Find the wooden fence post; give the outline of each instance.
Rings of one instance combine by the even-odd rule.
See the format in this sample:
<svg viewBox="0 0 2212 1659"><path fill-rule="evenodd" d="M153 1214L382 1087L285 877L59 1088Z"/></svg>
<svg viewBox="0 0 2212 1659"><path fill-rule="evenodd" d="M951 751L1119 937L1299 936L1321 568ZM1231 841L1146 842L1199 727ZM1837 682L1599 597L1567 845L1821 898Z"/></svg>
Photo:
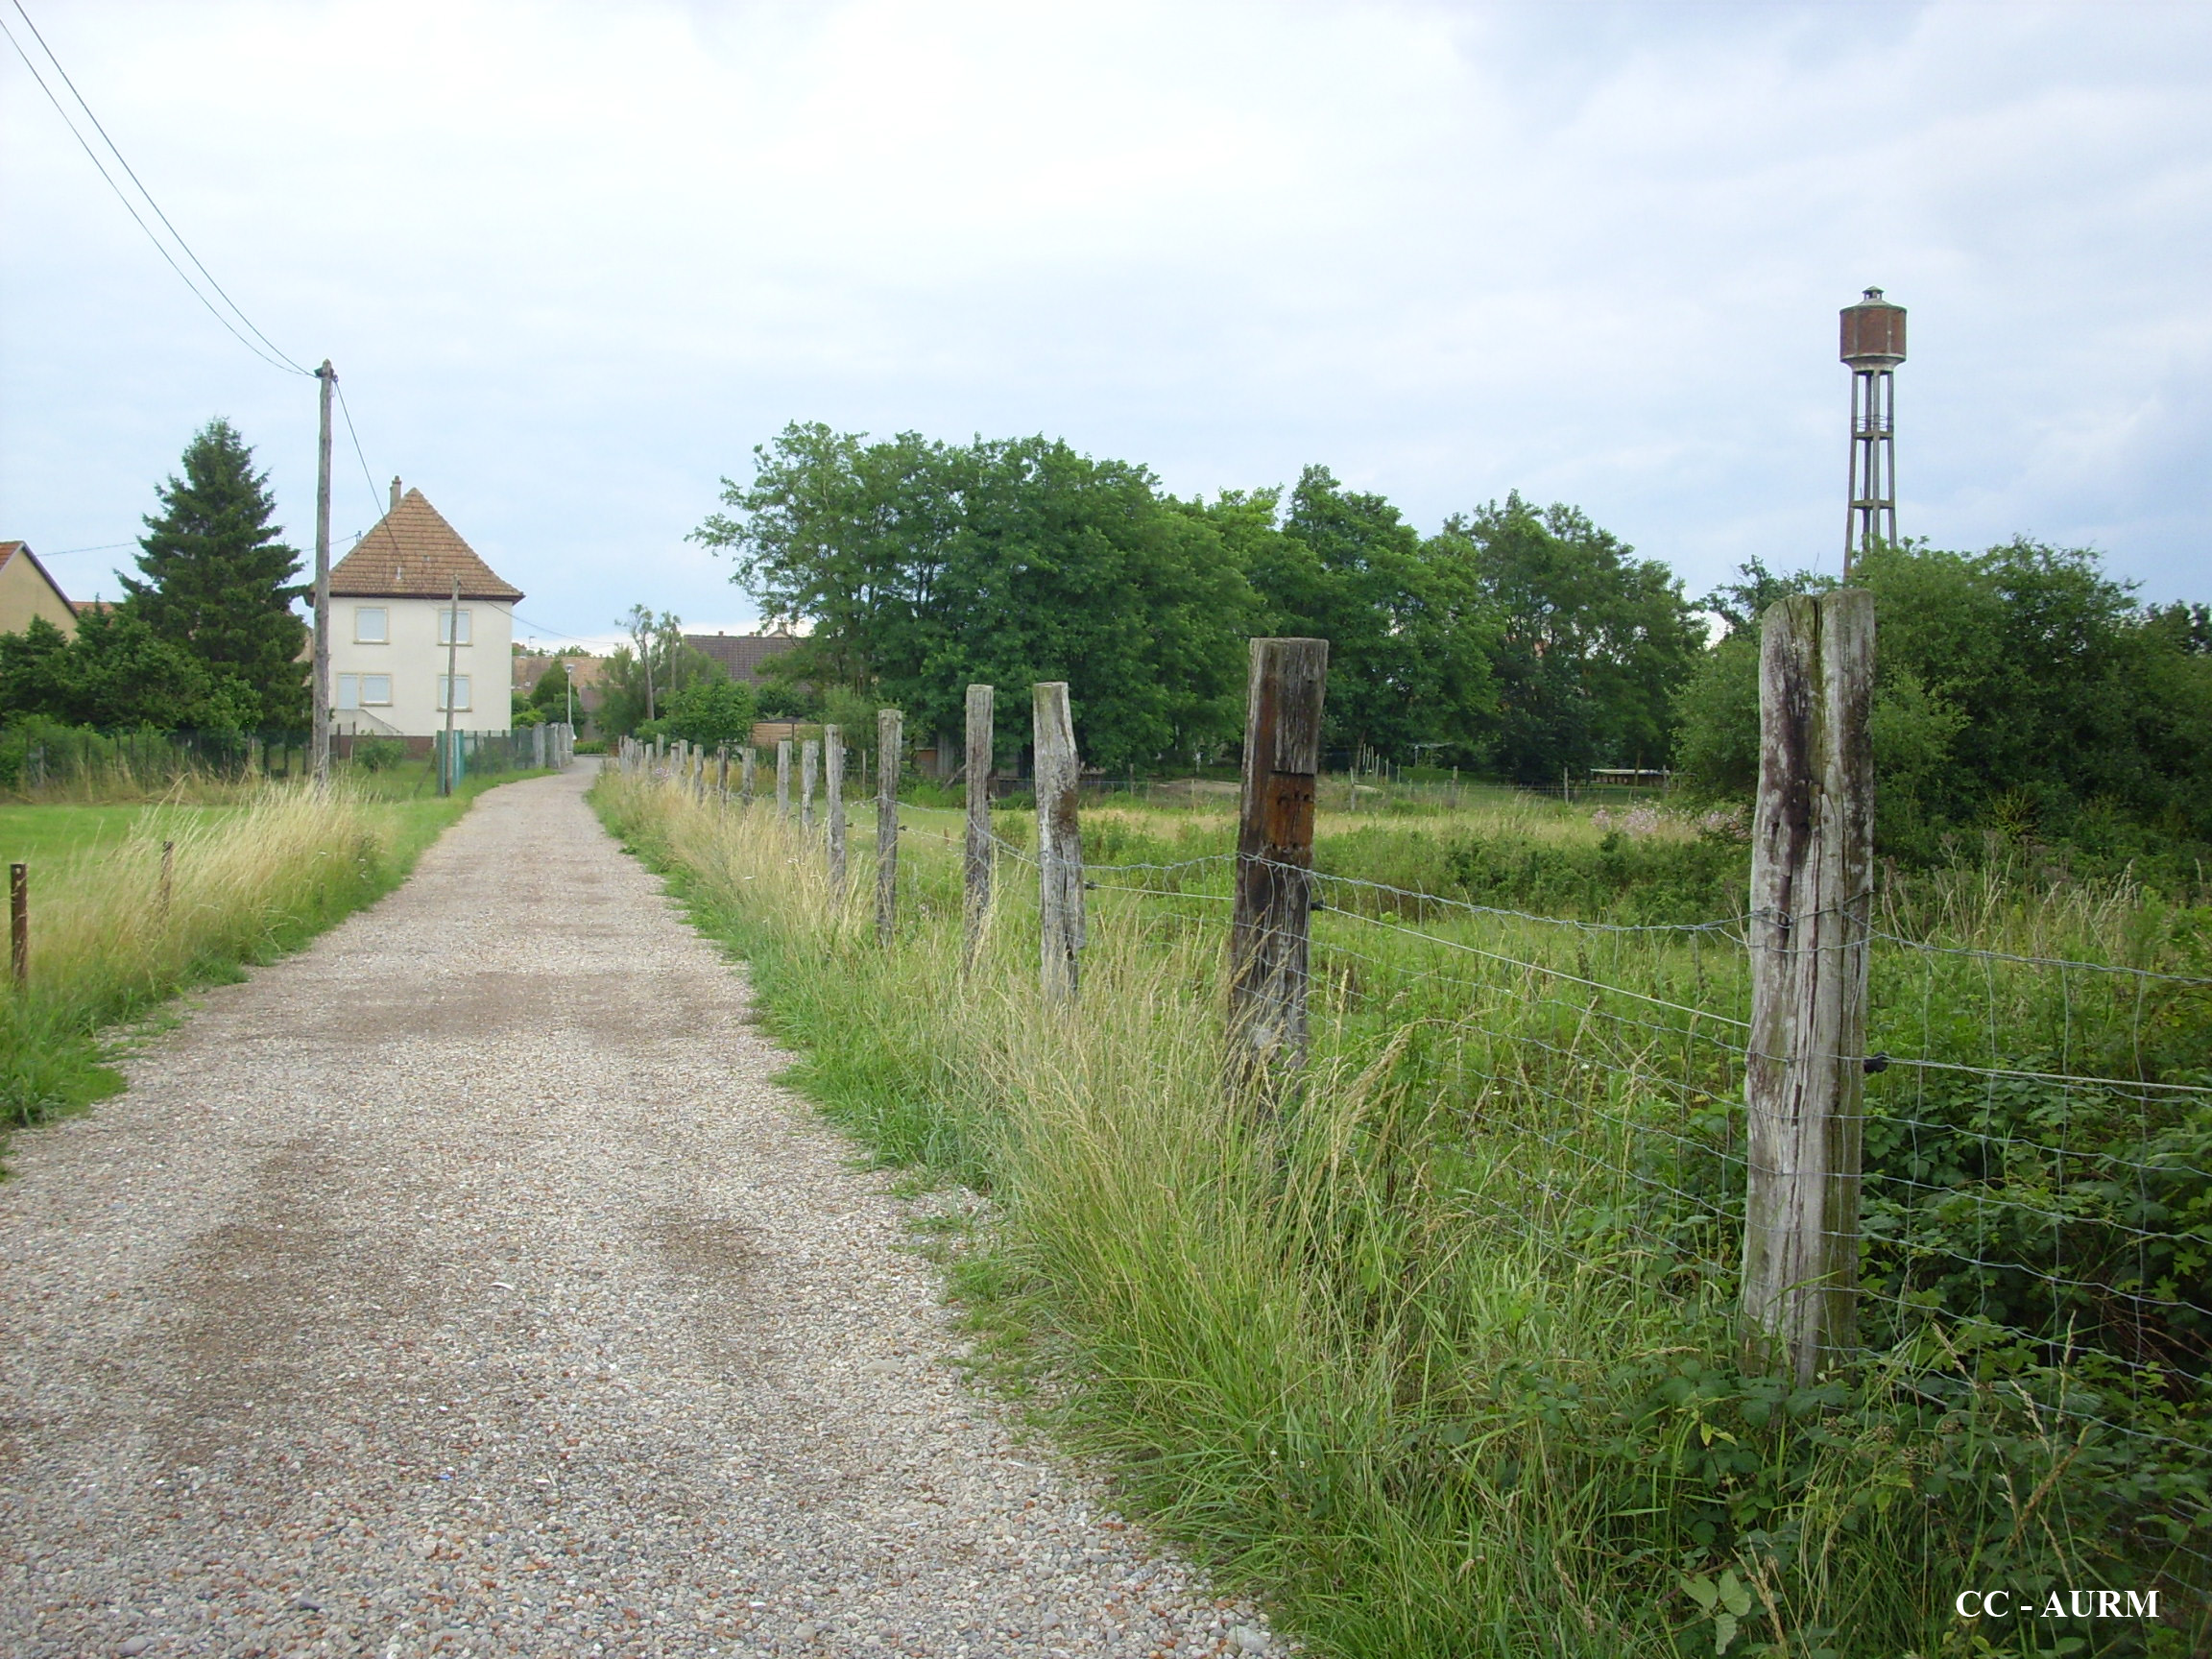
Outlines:
<svg viewBox="0 0 2212 1659"><path fill-rule="evenodd" d="M12 980L17 993L27 992L29 980L29 921L28 862L15 862L11 864L10 886L11 911L11 967Z"/></svg>
<svg viewBox="0 0 2212 1659"><path fill-rule="evenodd" d="M801 760L801 818L803 830L810 830L813 820L813 804L820 762L820 745L818 740L809 739L803 742Z"/></svg>
<svg viewBox="0 0 2212 1659"><path fill-rule="evenodd" d="M899 825L897 793L902 739L902 712L895 709L881 709L878 711L877 787L878 814L878 859L877 926L879 944L889 945L895 933Z"/></svg>
<svg viewBox="0 0 2212 1659"><path fill-rule="evenodd" d="M843 779L845 757L841 726L827 723L824 728L824 752L828 866L833 900L842 902L845 890L847 864L847 827L843 797Z"/></svg>
<svg viewBox="0 0 2212 1659"><path fill-rule="evenodd" d="M1033 733L1036 812L1040 866L1041 987L1047 1002L1065 1002L1075 998L1079 981L1078 954L1084 943L1083 868L1078 821L1078 763L1066 682L1033 685Z"/></svg>
<svg viewBox="0 0 2212 1659"><path fill-rule="evenodd" d="M730 769L729 746L726 740L717 749L717 790L718 804L726 809L729 802L730 792L729 775Z"/></svg>
<svg viewBox="0 0 2212 1659"><path fill-rule="evenodd" d="M1747 1345L1755 1363L1782 1362L1801 1385L1854 1346L1874 783L1868 725L1874 663L1874 602L1864 590L1840 589L1779 600L1764 617L1760 670L1761 739L1749 919L1752 1002L1746 1062L1747 1183L1743 1295Z"/></svg>
<svg viewBox="0 0 2212 1659"><path fill-rule="evenodd" d="M778 741L776 793L777 811L780 819L789 820L791 805L792 742L788 737Z"/></svg>
<svg viewBox="0 0 2212 1659"><path fill-rule="evenodd" d="M757 757L756 747L749 739L740 751L740 776L741 806L748 808L753 805L756 791L756 777Z"/></svg>
<svg viewBox="0 0 2212 1659"><path fill-rule="evenodd" d="M1228 1071L1232 1086L1270 1110L1280 1082L1304 1064L1308 1044L1307 1015L1313 834L1329 642L1313 638L1254 638L1250 654L1236 893L1231 942Z"/></svg>
<svg viewBox="0 0 2212 1659"><path fill-rule="evenodd" d="M174 839L163 839L161 850L158 894L158 921L165 926L170 917L173 896L174 851L175 845Z"/></svg>
<svg viewBox="0 0 2212 1659"><path fill-rule="evenodd" d="M967 955L972 964L990 904L994 856L989 815L991 781L995 751L995 687L987 685L969 685L966 695L965 760L966 774L965 909Z"/></svg>

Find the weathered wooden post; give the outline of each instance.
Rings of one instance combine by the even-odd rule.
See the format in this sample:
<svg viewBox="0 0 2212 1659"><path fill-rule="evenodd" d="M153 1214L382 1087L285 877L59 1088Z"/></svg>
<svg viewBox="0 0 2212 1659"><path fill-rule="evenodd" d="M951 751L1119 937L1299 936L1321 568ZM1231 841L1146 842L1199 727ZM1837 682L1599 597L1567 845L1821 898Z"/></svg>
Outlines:
<svg viewBox="0 0 2212 1659"><path fill-rule="evenodd" d="M1040 683L1033 685L1033 734L1036 811L1040 865L1041 986L1046 1001L1063 1002L1074 999L1079 983L1078 955L1084 942L1083 870L1078 820L1078 764L1066 683Z"/></svg>
<svg viewBox="0 0 2212 1659"><path fill-rule="evenodd" d="M995 687L988 685L969 685L966 695L965 762L966 772L966 830L964 869L966 941L968 958L972 962L979 944L990 902L994 856L990 824L990 787L995 753Z"/></svg>
<svg viewBox="0 0 2212 1659"><path fill-rule="evenodd" d="M740 759L740 778L741 806L748 808L753 805L756 791L757 751L755 745L749 740L741 749Z"/></svg>
<svg viewBox="0 0 2212 1659"><path fill-rule="evenodd" d="M729 803L730 791L730 763L729 745L726 740L717 748L717 797L719 805L726 809Z"/></svg>
<svg viewBox="0 0 2212 1659"><path fill-rule="evenodd" d="M11 909L11 966L12 981L18 994L28 992L30 936L29 927L28 862L11 863L10 888Z"/></svg>
<svg viewBox="0 0 2212 1659"><path fill-rule="evenodd" d="M824 728L824 752L828 864L832 899L841 902L845 891L847 864L847 827L842 789L845 755L840 725L827 724Z"/></svg>
<svg viewBox="0 0 2212 1659"><path fill-rule="evenodd" d="M778 741L776 793L777 811L780 819L787 821L790 815L791 801L792 742L788 737Z"/></svg>
<svg viewBox="0 0 2212 1659"><path fill-rule="evenodd" d="M878 820L878 863L877 924L879 944L890 945L895 931L899 826L897 789L901 767L902 712L895 709L881 709L878 713L877 785Z"/></svg>
<svg viewBox="0 0 2212 1659"><path fill-rule="evenodd" d="M174 839L163 839L161 850L158 891L158 922L165 926L170 917L173 896L174 855L175 844Z"/></svg>
<svg viewBox="0 0 2212 1659"><path fill-rule="evenodd" d="M1749 920L1752 1005L1746 1062L1747 1189L1743 1294L1746 1342L1754 1363L1781 1363L1802 1385L1854 1346L1874 788L1868 723L1874 665L1874 601L1863 589L1781 599L1764 616L1760 670L1761 740Z"/></svg>
<svg viewBox="0 0 2212 1659"><path fill-rule="evenodd" d="M1231 1086L1271 1111L1277 1089L1306 1059L1312 848L1329 642L1314 638L1255 638L1251 642L1236 891L1231 940L1228 1074Z"/></svg>
<svg viewBox="0 0 2212 1659"><path fill-rule="evenodd" d="M803 742L801 760L801 820L803 830L811 830L813 819L813 804L820 762L820 745L818 740L809 739Z"/></svg>

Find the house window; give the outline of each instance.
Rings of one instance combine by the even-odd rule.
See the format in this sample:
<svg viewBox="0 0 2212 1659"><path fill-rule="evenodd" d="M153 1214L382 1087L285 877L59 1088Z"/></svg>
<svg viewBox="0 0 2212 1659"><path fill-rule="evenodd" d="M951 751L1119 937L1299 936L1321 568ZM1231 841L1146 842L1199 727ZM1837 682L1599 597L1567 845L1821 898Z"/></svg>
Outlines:
<svg viewBox="0 0 2212 1659"><path fill-rule="evenodd" d="M360 677L357 673L342 673L337 676L336 707L341 709L354 709L359 708Z"/></svg>
<svg viewBox="0 0 2212 1659"><path fill-rule="evenodd" d="M392 675L379 673L366 673L359 676L360 687L360 701L363 706L389 706L392 701Z"/></svg>
<svg viewBox="0 0 2212 1659"><path fill-rule="evenodd" d="M354 609L354 641L360 643L387 643L389 637L387 607L363 607Z"/></svg>
<svg viewBox="0 0 2212 1659"><path fill-rule="evenodd" d="M454 710L463 711L471 709L470 689L470 676L465 675L453 676L450 682L454 701L448 704L448 677L442 674L437 677L437 709L444 712L450 706Z"/></svg>
<svg viewBox="0 0 2212 1659"><path fill-rule="evenodd" d="M438 611L439 623L438 643L442 646L456 644L466 646L471 643L471 613L467 609L457 610L447 607Z"/></svg>

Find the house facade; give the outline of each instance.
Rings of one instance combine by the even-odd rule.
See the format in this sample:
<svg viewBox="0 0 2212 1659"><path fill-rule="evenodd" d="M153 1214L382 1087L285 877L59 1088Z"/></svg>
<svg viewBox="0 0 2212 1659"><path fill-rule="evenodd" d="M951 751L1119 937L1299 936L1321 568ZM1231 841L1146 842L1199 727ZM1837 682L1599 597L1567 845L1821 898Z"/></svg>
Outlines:
<svg viewBox="0 0 2212 1659"><path fill-rule="evenodd" d="M66 637L76 632L76 610L25 542L18 541L0 541L0 634L21 634L35 616L49 621Z"/></svg>
<svg viewBox="0 0 2212 1659"><path fill-rule="evenodd" d="M417 489L403 490L395 478L390 511L330 572L330 666L333 731L350 735L428 738L445 728L449 695L454 728L475 732L510 730L513 607L525 595L492 570Z"/></svg>

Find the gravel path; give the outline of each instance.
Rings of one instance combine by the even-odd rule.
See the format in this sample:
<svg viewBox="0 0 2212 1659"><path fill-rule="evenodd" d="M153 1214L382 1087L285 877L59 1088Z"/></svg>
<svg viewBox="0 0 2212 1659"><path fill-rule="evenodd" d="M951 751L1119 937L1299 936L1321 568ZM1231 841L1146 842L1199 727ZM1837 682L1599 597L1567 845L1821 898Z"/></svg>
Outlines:
<svg viewBox="0 0 2212 1659"><path fill-rule="evenodd" d="M0 1224L0 1654L1177 1654L1270 1650L1257 1618L1214 1600L1040 1454L1015 1444L995 1408L958 1382L934 1273L903 1246L904 1211L772 1076L784 1058L747 1022L744 981L673 914L655 880L618 852L582 803L582 773L493 790L426 855L406 887L292 959L204 997L197 1012L129 1063L132 1089L85 1116L16 1136Z"/></svg>

